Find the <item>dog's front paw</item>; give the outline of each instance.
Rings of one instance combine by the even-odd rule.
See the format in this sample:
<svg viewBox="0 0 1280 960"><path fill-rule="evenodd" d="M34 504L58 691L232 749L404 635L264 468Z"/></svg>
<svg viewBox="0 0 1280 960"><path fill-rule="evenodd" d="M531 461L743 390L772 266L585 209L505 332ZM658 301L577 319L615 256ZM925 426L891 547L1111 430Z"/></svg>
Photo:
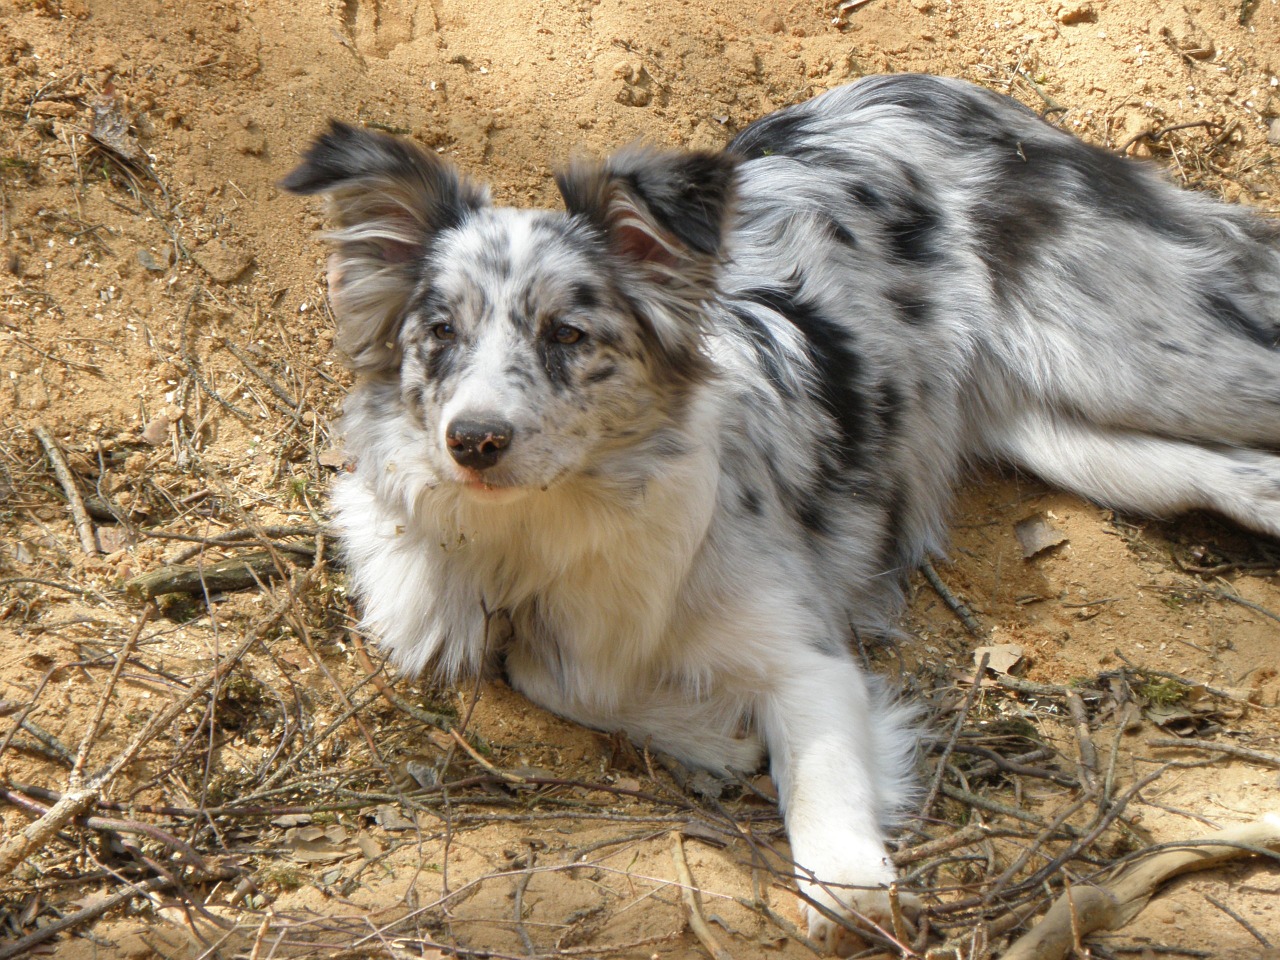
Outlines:
<svg viewBox="0 0 1280 960"><path fill-rule="evenodd" d="M810 890L810 897L832 914L843 918L848 925L841 923L811 904L806 904L809 937L820 948L839 957L849 957L867 948L869 942L851 927L887 935L894 939L914 937L917 919L923 904L914 894L882 888L868 889L816 889Z"/></svg>

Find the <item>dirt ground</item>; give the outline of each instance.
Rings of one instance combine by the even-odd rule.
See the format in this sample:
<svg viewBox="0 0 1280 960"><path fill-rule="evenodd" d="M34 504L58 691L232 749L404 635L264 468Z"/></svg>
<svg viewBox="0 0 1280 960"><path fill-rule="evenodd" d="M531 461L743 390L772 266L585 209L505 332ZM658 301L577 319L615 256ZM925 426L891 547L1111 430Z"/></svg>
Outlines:
<svg viewBox="0 0 1280 960"><path fill-rule="evenodd" d="M837 6L828 0L314 0L0 0L0 832L2 848L74 784L74 755L86 743L88 773L128 756L83 816L47 833L0 884L0 948L88 958L299 955L704 956L675 879L681 849L712 931L732 958L806 957L767 780L719 784L542 713L497 682L455 692L387 682L356 632L323 533L324 487L341 463L330 434L345 388L323 284L322 209L275 186L329 116L411 136L491 185L499 202L553 205L549 171L579 149L599 153L631 140L714 149L756 116L869 73L923 71L962 77L1011 94L1083 138L1159 163L1184 184L1280 214L1280 6L1276 0L876 0ZM1280 809L1280 545L1204 516L1159 522L1117 515L995 470L964 491L941 580L970 606L1000 654L1019 646L1018 681L971 687L977 641L923 577L917 577L900 644L870 654L929 706L940 743L963 721L937 802L902 834L904 871L929 904L930 929L892 955L950 941L958 958L997 955L1022 926L1000 920L1144 845L1196 837ZM1280 942L1280 865L1250 858L1172 882L1124 931L1091 940L1077 956L1273 957ZM182 561L201 568L256 550L261 590L218 586L145 604L130 579ZM79 531L40 437L59 450L92 517ZM1057 544L1025 559L1014 526L1031 517L1045 522ZM982 827L947 853L912 855L922 842ZM461 737L424 722L424 710L466 725ZM933 745L922 775L932 784L942 747Z"/></svg>

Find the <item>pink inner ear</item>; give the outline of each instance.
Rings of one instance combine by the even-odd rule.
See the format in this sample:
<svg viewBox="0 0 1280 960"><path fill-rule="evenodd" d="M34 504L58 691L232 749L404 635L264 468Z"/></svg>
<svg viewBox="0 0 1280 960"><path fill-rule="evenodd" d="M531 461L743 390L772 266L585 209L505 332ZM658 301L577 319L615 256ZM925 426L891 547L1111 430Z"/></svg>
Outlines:
<svg viewBox="0 0 1280 960"><path fill-rule="evenodd" d="M388 263L399 264L411 261L417 256L421 249L417 244L399 243L394 241L383 239L378 244L382 260Z"/></svg>
<svg viewBox="0 0 1280 960"><path fill-rule="evenodd" d="M670 267L677 266L677 257L649 232L634 224L625 224L616 227L613 233L613 239L617 252L628 259Z"/></svg>
<svg viewBox="0 0 1280 960"><path fill-rule="evenodd" d="M327 285L330 291L336 291L340 289L343 278L343 274L342 265L344 261L338 254L334 253L329 255L327 263Z"/></svg>
<svg viewBox="0 0 1280 960"><path fill-rule="evenodd" d="M379 258L386 263L401 264L415 260L422 250L424 244L418 239L425 229L401 203L385 202L369 208L365 214L369 221L380 228L371 238L377 246Z"/></svg>

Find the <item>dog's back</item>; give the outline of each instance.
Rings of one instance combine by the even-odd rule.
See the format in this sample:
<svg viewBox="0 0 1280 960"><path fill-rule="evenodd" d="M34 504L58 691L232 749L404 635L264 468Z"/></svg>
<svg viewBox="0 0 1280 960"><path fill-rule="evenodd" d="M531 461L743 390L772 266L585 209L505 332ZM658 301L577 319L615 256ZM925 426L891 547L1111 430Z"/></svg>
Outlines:
<svg viewBox="0 0 1280 960"><path fill-rule="evenodd" d="M909 566L937 542L947 492L960 463L976 457L1003 458L1105 503L1161 516L1196 507L1216 508L1244 524L1280 535L1280 464L1253 448L1280 447L1280 228L1246 211L1171 187L1153 169L1084 144L1044 122L1014 101L958 81L922 76L869 78L756 122L730 145L743 157L740 226L733 236L723 293L751 337L760 323L773 324L767 343L801 330L837 424L846 422L883 439L859 485L893 505L882 566Z"/></svg>

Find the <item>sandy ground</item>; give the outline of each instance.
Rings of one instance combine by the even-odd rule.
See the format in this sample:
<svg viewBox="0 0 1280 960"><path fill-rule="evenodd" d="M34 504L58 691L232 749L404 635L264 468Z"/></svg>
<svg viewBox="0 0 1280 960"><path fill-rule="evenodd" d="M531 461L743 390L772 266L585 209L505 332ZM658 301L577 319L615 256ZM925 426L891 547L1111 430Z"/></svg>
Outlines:
<svg viewBox="0 0 1280 960"><path fill-rule="evenodd" d="M144 607L120 587L191 546L162 535L209 537L232 528L315 527L336 457L324 457L345 386L323 288L320 208L275 186L311 135L331 116L414 137L491 185L500 202L553 205L549 171L578 150L601 153L632 139L714 149L756 116L871 72L926 71L966 78L1013 95L1089 140L1164 164L1175 180L1276 214L1280 209L1280 6L1274 1L1167 3L1138 0L875 0L843 10L828 2L605 0L186 0L0 0L0 697L75 753L126 639L139 634L91 756L94 770L249 632L274 602L257 591L217 594L187 622L173 609L136 629ZM269 950L284 954L333 917L329 940L393 952L372 930L397 920L396 936L512 955L701 956L672 881L672 830L681 831L705 910L732 957L810 956L785 930L799 910L741 838L743 828L777 849L777 812L742 789L722 799L680 789L626 746L544 715L498 684L480 687L471 756L369 690L336 573L325 567L218 694L216 723L193 707L107 789L118 819L142 815L134 805L313 804L327 791L349 809L248 820L156 819L168 831L232 854L255 883L174 887L116 908L39 948L70 956L176 956L205 951L191 931L239 925L214 953L249 952L267 904L296 926ZM1209 760L1217 754L1151 747L1152 737L1183 735L1280 754L1280 547L1204 516L1164 523L1117 516L1023 478L991 473L961 497L951 561L937 571L1003 643L1021 646L1026 680L1110 691L1088 701L1093 734L1119 794L1165 759ZM1177 881L1097 956L1168 947L1221 958L1255 957L1280 940L1280 869L1252 862ZM1234 760L1171 770L1133 798L1105 840L1110 853L1199 834L1280 808L1276 768ZM120 889L109 873L132 855L116 832L77 828L48 842L0 886L0 946ZM898 653L880 657L946 719L963 700L977 642L920 579ZM1017 720L1071 763L1077 746L1058 703L990 688L974 699L966 730ZM446 754L472 772L499 771L484 797L409 822L395 800ZM56 439L97 514L98 556L86 556L34 430ZM925 877L939 904L964 898L1017 854L990 843ZM0 755L0 780L65 789L68 766L21 734ZM1157 727L1147 698L1129 696L1142 669L1183 676L1192 690ZM1071 791L1017 778L991 786L1008 801L1050 816ZM1013 525L1039 513L1065 538L1057 547L1024 560ZM412 702L465 713L474 691L432 693L400 685ZM948 798L933 813L956 825L1001 818ZM0 830L12 837L32 816L0 804ZM530 790L511 775L575 782ZM761 890L783 923L750 907ZM368 706L344 720L345 696ZM173 906L203 902L208 917Z"/></svg>

